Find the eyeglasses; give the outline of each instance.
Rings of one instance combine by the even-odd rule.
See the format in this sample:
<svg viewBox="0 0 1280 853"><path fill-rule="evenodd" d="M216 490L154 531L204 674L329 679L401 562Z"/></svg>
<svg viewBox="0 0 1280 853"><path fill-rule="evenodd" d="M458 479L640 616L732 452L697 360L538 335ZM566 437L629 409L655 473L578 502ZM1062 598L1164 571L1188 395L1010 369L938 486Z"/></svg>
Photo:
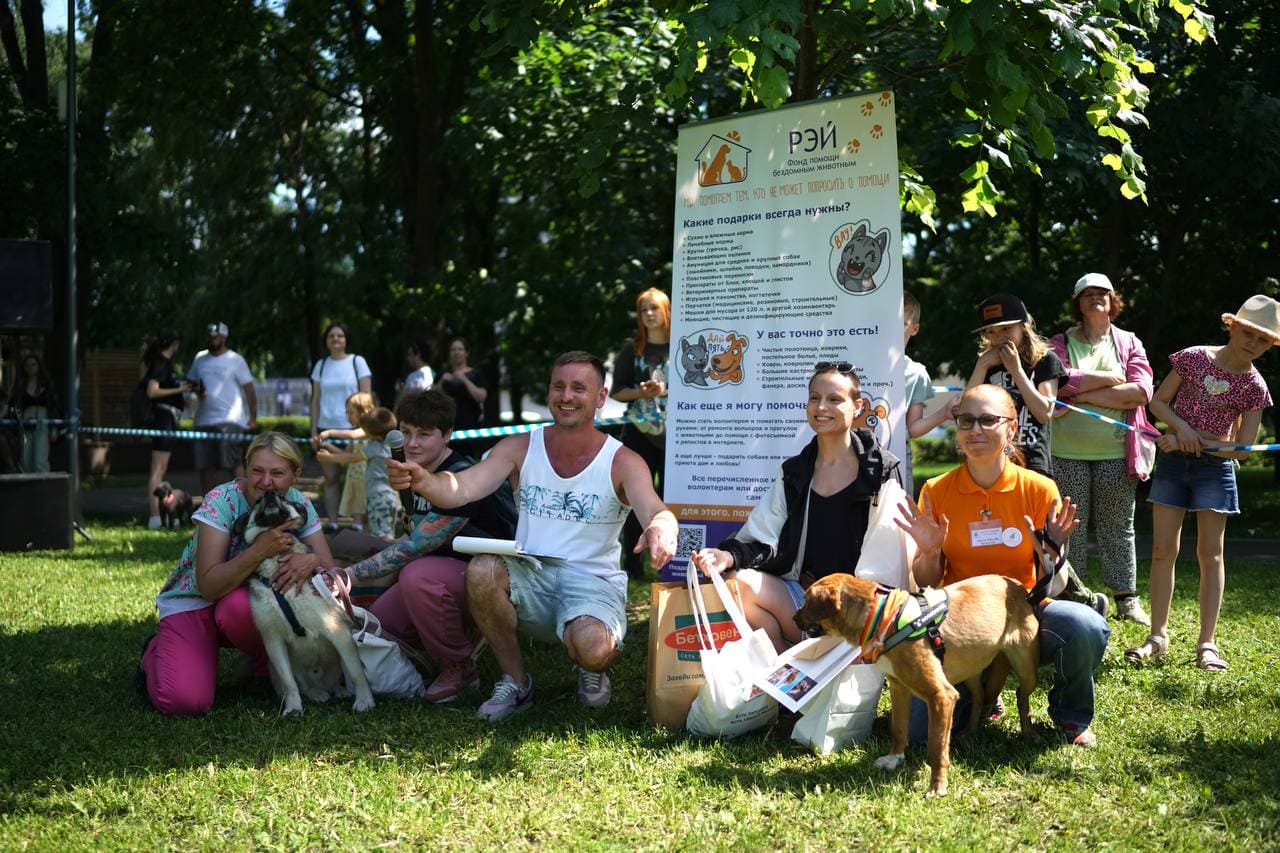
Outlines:
<svg viewBox="0 0 1280 853"><path fill-rule="evenodd" d="M815 364L814 367L815 373L831 372L832 371L847 375L855 373L857 369L852 363L846 361L832 362L823 361Z"/></svg>
<svg viewBox="0 0 1280 853"><path fill-rule="evenodd" d="M955 415L955 422L958 429L964 431L972 430L977 423L983 430L989 430L995 428L1000 422L1013 420L1012 418L990 414L973 415L965 413Z"/></svg>

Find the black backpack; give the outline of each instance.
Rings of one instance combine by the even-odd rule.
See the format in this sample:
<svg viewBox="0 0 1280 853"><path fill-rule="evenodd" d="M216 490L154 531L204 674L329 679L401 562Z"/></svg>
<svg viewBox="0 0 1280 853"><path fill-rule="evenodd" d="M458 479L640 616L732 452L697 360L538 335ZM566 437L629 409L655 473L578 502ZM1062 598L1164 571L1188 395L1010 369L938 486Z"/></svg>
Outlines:
<svg viewBox="0 0 1280 853"><path fill-rule="evenodd" d="M143 377L133 391L130 398L130 422L133 428L145 428L154 424L154 409L153 404L147 393L150 377Z"/></svg>

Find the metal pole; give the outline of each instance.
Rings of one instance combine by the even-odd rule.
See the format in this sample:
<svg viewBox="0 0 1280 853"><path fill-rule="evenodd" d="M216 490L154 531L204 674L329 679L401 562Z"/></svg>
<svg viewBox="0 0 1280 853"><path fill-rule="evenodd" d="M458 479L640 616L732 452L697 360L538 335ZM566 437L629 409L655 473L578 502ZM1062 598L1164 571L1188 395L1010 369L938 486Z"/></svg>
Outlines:
<svg viewBox="0 0 1280 853"><path fill-rule="evenodd" d="M68 152L67 175L67 334L66 338L67 358L67 413L69 422L67 436L69 451L68 469L71 488L71 502L70 512L75 528L83 532L80 522L79 433L78 387L76 287L76 35L76 0L67 0L67 92L67 140Z"/></svg>

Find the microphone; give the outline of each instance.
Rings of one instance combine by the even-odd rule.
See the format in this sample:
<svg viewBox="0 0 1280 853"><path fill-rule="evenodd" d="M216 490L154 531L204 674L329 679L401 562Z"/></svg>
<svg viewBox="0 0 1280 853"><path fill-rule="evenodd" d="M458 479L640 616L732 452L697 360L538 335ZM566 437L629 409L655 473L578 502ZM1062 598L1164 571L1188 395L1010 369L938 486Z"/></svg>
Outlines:
<svg viewBox="0 0 1280 853"><path fill-rule="evenodd" d="M403 464L406 460L404 452L404 435L399 429L393 429L387 432L384 440L392 459ZM400 521L405 533L412 533L411 515L413 507L412 489L399 490L401 505Z"/></svg>

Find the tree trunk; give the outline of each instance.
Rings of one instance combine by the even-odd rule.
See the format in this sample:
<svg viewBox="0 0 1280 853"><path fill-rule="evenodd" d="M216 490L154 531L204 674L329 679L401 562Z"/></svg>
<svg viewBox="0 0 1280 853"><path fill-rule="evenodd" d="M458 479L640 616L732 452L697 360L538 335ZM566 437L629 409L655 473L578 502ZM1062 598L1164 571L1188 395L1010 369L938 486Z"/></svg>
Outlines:
<svg viewBox="0 0 1280 853"><path fill-rule="evenodd" d="M797 37L800 45L797 55L795 67L795 77L791 100L796 103L817 98L821 82L818 78L817 47L817 38L812 21L816 11L816 0L806 0L803 4L803 21Z"/></svg>

